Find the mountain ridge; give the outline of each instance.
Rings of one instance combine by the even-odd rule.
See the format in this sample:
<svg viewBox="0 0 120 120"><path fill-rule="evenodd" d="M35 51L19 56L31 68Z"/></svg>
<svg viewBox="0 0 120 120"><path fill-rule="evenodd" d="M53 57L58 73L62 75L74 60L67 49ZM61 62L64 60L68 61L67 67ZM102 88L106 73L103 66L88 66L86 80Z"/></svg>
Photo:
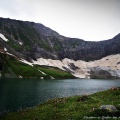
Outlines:
<svg viewBox="0 0 120 120"><path fill-rule="evenodd" d="M0 48L3 49L4 47L11 53L17 56L25 59L29 61L35 60L41 57L46 59L50 58L51 59L56 59L61 60L65 58L76 60L80 60L89 61L96 60L100 59L109 55L116 54L120 53L120 34L119 34L111 39L103 41L96 42L90 41L86 41L81 39L75 38L71 38L62 36L58 33L47 27L39 23L30 22L26 21L15 20L0 18L0 33L4 35L4 36L10 41L6 42L0 39Z"/></svg>
<svg viewBox="0 0 120 120"><path fill-rule="evenodd" d="M0 18L0 77L15 77L20 78L24 77L31 78L49 79L70 78L88 78L111 79L116 79L120 78L120 54L119 56L120 50L120 33L112 38L108 40L100 41L96 42L92 41L86 41L81 39L75 38L71 38L63 36L51 29L39 23L30 22L26 21L15 20Z"/></svg>

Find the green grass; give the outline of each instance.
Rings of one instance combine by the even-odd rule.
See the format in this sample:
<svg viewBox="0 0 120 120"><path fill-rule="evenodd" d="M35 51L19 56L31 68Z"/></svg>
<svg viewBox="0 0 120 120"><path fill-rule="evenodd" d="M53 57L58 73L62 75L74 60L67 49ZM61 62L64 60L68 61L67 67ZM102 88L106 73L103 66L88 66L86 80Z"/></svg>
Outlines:
<svg viewBox="0 0 120 120"><path fill-rule="evenodd" d="M59 52L60 51L62 50L62 46L59 40L57 39L53 39L53 41L52 41L54 44L53 48L54 50Z"/></svg>
<svg viewBox="0 0 120 120"><path fill-rule="evenodd" d="M42 71L47 74L47 75L52 76L57 79L62 78L60 79L65 78L63 79L68 78L76 78L74 76L67 72L55 67L41 66L35 65L36 68Z"/></svg>
<svg viewBox="0 0 120 120"><path fill-rule="evenodd" d="M49 51L53 51L52 50L51 46L46 42L48 41L44 41L40 40L42 41L38 44L44 49Z"/></svg>
<svg viewBox="0 0 120 120"><path fill-rule="evenodd" d="M6 37L10 40L6 43L9 45L13 48L15 48L13 49L19 52L21 52L23 49L24 48L20 45L15 43L8 37Z"/></svg>
<svg viewBox="0 0 120 120"><path fill-rule="evenodd" d="M27 51L31 51L32 49L30 46L26 45L25 48Z"/></svg>
<svg viewBox="0 0 120 120"><path fill-rule="evenodd" d="M62 47L61 46L60 44L56 44L55 46L54 44L54 48L56 51L60 51Z"/></svg>
<svg viewBox="0 0 120 120"><path fill-rule="evenodd" d="M2 59L1 63L3 64L4 68L2 72L2 77L9 77L7 78L11 77L9 78L13 77L11 78L17 78L21 76L24 78L39 78L44 77L44 79L51 79L51 76L55 78L55 79L59 79L74 78L74 76L67 72L54 67L38 66L39 65L31 66L21 62L14 57L8 55L2 54L0 54L0 56ZM44 72L46 74L42 74L40 71Z"/></svg>
<svg viewBox="0 0 120 120"><path fill-rule="evenodd" d="M94 120L98 120L98 117L102 118L102 116L108 116L112 118L108 120L113 120L113 116L118 118L119 116L120 118L120 87L119 90L109 90L101 92L100 92L90 95L77 96L66 98L59 98L51 100L50 100L47 102L39 105L30 109L26 109L22 111L11 113L8 114L0 119L1 120L85 120L85 116L90 117L95 117ZM99 109L101 105L114 105L116 106L118 110L116 113L112 113L108 111ZM94 107L94 111L93 109Z"/></svg>
<svg viewBox="0 0 120 120"><path fill-rule="evenodd" d="M41 76L45 76L37 70L33 68L33 67L23 63L19 61L15 58L7 55L2 55L2 59L4 59L4 70L2 72L2 76L5 77L7 73L8 74L10 75L8 76L12 76L14 73L14 77L16 77L21 76L26 78L27 77L28 78L33 77L40 78Z"/></svg>
<svg viewBox="0 0 120 120"><path fill-rule="evenodd" d="M24 34L26 33L24 33L19 29L18 29L18 33L21 40L23 40L24 44L27 45L31 45L31 42L27 42L29 41L29 39L27 35Z"/></svg>

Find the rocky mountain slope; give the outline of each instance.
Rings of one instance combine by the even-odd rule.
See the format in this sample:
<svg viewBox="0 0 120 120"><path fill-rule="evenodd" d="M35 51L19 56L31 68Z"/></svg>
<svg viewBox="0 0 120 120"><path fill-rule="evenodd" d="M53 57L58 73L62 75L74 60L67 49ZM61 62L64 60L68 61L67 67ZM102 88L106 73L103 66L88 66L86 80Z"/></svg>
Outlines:
<svg viewBox="0 0 120 120"><path fill-rule="evenodd" d="M45 26L41 24L32 22L15 20L10 19L0 18L0 66L1 72L4 68L5 72L1 75L4 75L10 77L12 72L15 76L20 77L20 76L25 77L36 77L34 76L29 76L27 72L24 72L31 69L36 68L34 65L41 65L49 66L49 68L53 67L61 69L63 72L67 71L67 73L70 73L77 77L82 78L96 78L96 76L100 76L97 78L120 78L119 71L120 68L118 63L120 62L119 58L120 57L116 58L120 52L120 34L117 35L111 39L103 41L95 42L90 41L86 41L79 39L73 38L69 38L62 36L56 32ZM17 68L13 68L15 61L20 65L21 71L25 71L23 72L27 74L26 75L22 73L21 74L15 73L15 72ZM12 66L7 69L6 70L2 63L7 63L7 62ZM10 63L8 58L12 58L10 56L14 57L15 59ZM27 66L26 65L32 66L32 68L28 69L24 68L23 66ZM5 59L2 58L3 54L9 56L9 57L4 57ZM41 72L45 71L43 69L39 69ZM50 73L49 78L53 77ZM115 55L112 57L108 55L110 55ZM115 58L114 62L111 61ZM6 75L6 71L9 73ZM40 77L36 72L34 75L36 74ZM26 63L26 64L23 65L22 63ZM37 70L38 70L38 66L37 66ZM21 69L21 63L22 67ZM47 67L46 70L48 69ZM107 74L102 74L105 73Z"/></svg>
<svg viewBox="0 0 120 120"><path fill-rule="evenodd" d="M45 59L41 58L37 59L37 61L32 61L34 62L30 64L33 64L49 66L53 66L69 72L75 76L79 78L91 78L108 79L113 79L120 78L120 54L115 54L117 55L111 55L103 58L99 60L96 60L87 62L80 60L75 61L70 59L68 59L66 58L60 61L60 60Z"/></svg>
<svg viewBox="0 0 120 120"><path fill-rule="evenodd" d="M11 53L19 57L21 57L29 61L34 60L35 60L41 57L46 59L50 58L53 59L57 59L61 60L65 58L76 60L81 60L90 61L100 59L104 57L112 54L116 54L120 53L120 34L109 40L97 42L85 41L80 39L72 38L68 38L60 35L56 32L48 28L41 24L32 22L14 20L8 19L0 18L0 34L5 36L8 40L9 41L5 41L0 38L0 47L1 49L5 48Z"/></svg>

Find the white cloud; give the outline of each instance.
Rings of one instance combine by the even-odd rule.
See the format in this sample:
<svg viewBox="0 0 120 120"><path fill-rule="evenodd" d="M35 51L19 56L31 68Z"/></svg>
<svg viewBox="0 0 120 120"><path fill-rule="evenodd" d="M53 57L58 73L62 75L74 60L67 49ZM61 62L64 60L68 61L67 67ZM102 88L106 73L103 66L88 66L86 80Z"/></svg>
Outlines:
<svg viewBox="0 0 120 120"><path fill-rule="evenodd" d="M24 20L32 21L41 23L47 26L65 36L70 37L74 37L83 39L88 40L102 40L111 38L120 32L120 27L119 20L120 22L119 11L120 1L116 0L65 0L10 0L0 0L1 4L0 5L0 13L1 17L8 17L17 19Z"/></svg>

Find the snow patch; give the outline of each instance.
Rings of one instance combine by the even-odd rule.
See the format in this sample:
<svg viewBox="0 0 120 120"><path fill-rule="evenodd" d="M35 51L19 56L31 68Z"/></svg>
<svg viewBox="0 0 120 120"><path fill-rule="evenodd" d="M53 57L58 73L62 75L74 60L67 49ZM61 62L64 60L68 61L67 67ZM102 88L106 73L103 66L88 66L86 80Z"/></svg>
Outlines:
<svg viewBox="0 0 120 120"><path fill-rule="evenodd" d="M38 61L33 61L33 64L43 65L50 66L57 67L63 70L66 70L62 67L64 66L67 67L69 66L66 66L63 62L59 60L55 60L49 59L40 58L38 59L36 60Z"/></svg>
<svg viewBox="0 0 120 120"><path fill-rule="evenodd" d="M86 76L81 74L82 75L78 74L71 74L74 76L78 78L86 78Z"/></svg>
<svg viewBox="0 0 120 120"><path fill-rule="evenodd" d="M33 64L32 63L27 61L23 59L22 60L18 60L20 61L31 66L33 66Z"/></svg>
<svg viewBox="0 0 120 120"><path fill-rule="evenodd" d="M45 75L47 75L45 73L38 69L38 71Z"/></svg>
<svg viewBox="0 0 120 120"><path fill-rule="evenodd" d="M7 42L8 40L4 35L0 33L0 37L5 41Z"/></svg>
<svg viewBox="0 0 120 120"><path fill-rule="evenodd" d="M110 67L111 70L120 70L120 64L118 64L120 61L120 54L116 54L118 55L113 55L102 58L103 59L93 61L87 62L80 60L75 61L67 58L63 59L62 61L58 60L47 59L41 58L37 59L37 61L33 61L33 63L28 62L25 60L23 60L21 61L32 66L35 64L40 65L44 65L49 66L56 67L63 70L68 71L73 75L78 78L90 78L90 73L89 75L90 68L95 67ZM76 65L76 69L72 69L70 66L70 63L74 64L75 67ZM40 72L44 74L41 70ZM52 80L52 75L51 78Z"/></svg>
<svg viewBox="0 0 120 120"><path fill-rule="evenodd" d="M7 50L8 49L4 47L4 51L6 52Z"/></svg>
<svg viewBox="0 0 120 120"><path fill-rule="evenodd" d="M20 74L19 77L19 78L23 78Z"/></svg>
<svg viewBox="0 0 120 120"><path fill-rule="evenodd" d="M23 43L21 42L18 43L21 45L23 45Z"/></svg>
<svg viewBox="0 0 120 120"><path fill-rule="evenodd" d="M41 77L41 79L44 79L44 77Z"/></svg>
<svg viewBox="0 0 120 120"><path fill-rule="evenodd" d="M51 76L50 75L51 79L55 79L55 78Z"/></svg>
<svg viewBox="0 0 120 120"><path fill-rule="evenodd" d="M67 58L63 59L62 61L58 60L47 59L41 58L37 59L37 61L33 61L33 64L43 65L57 67L63 70L66 70L67 71L68 68L69 72L76 77L81 78L89 78L89 72L91 67L110 67L111 70L120 70L120 64L118 64L120 60L120 54L116 54L118 55L111 55L103 58L99 60L91 61L87 62L80 60L75 61ZM71 69L69 65L70 63L74 64L77 68L74 70ZM67 69L65 69L66 67Z"/></svg>
<svg viewBox="0 0 120 120"><path fill-rule="evenodd" d="M16 56L12 54L8 52L7 52L8 55L14 56Z"/></svg>

